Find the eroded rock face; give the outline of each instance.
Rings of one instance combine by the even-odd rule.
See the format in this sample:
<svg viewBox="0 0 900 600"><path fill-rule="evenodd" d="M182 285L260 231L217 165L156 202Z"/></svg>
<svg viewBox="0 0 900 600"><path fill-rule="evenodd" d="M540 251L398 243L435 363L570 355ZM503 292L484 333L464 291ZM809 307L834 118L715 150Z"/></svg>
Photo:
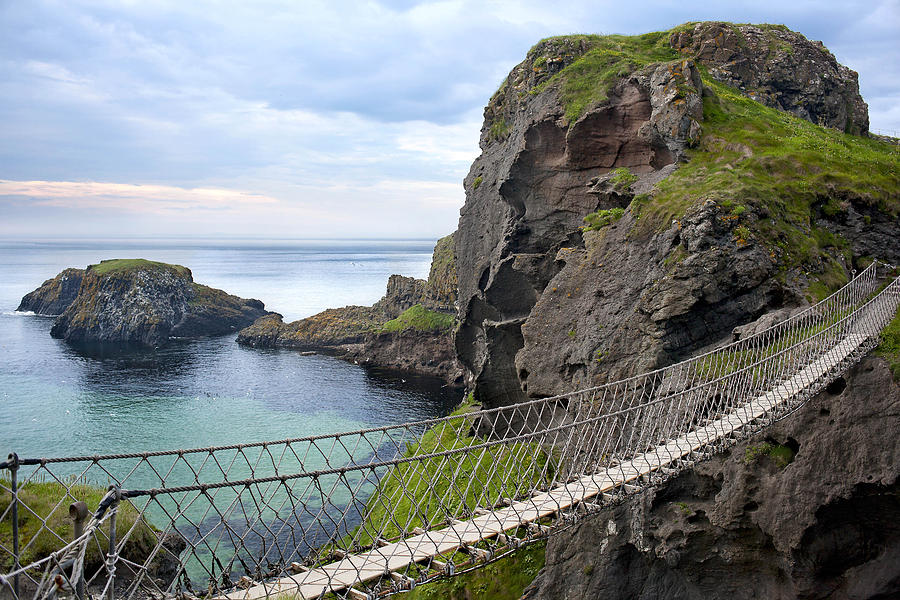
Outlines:
<svg viewBox="0 0 900 600"><path fill-rule="evenodd" d="M462 209L456 241L460 295L457 352L468 373L477 401L489 407L553 395L671 364L704 347L731 340L733 329L775 309L805 305L804 289L810 282L803 268L820 273L826 268L822 258L812 258L804 268L787 267L775 239L775 250L745 239L728 208L699 197L681 220L640 228L640 201L628 206L640 194L648 193L677 168L702 134L703 99L715 94L702 86L698 62L721 80L739 87L745 94L818 123L863 134L867 128L867 108L859 96L855 73L837 63L825 48L781 27L701 23L674 33L668 43L685 58L646 66L611 85L607 98L570 123L551 78L591 49L585 37L554 38L538 44L512 72L487 106L480 141L482 152L465 179L466 203ZM845 236L854 256L879 256L891 261L898 251L896 216L866 203L865 198L839 200L842 213L834 215L834 198L822 198L830 212L818 225ZM622 218L598 232L582 232L583 218L596 210L627 209ZM737 153L740 161L753 155L749 147L730 143L717 150L711 137L703 152ZM614 173L623 166L638 180L626 186L617 184ZM832 267L850 273L853 267L836 251ZM764 207L754 219L781 218Z"/></svg>
<svg viewBox="0 0 900 600"><path fill-rule="evenodd" d="M425 297L423 303L425 307L434 310L453 314L457 313L458 279L455 254L455 231L454 234L439 239L435 247L425 291Z"/></svg>
<svg viewBox="0 0 900 600"><path fill-rule="evenodd" d="M630 198L598 189L598 181L615 168L626 167L646 184L657 181L699 136L702 113L702 85L693 62L687 60L651 66L624 79L611 90L608 102L588 112L569 127L555 92L551 88L535 95L528 93L537 83L533 60L546 50L539 45L510 75L504 87L489 104L481 137L482 154L474 163L465 181L467 200L462 210L456 242L459 278L461 324L455 341L460 359L471 373L477 401L489 407L523 400L532 390L518 378L515 357L525 343L522 328L549 283L563 267L556 254L564 247L583 247L580 230L583 217L594 210L626 206ZM564 51L560 60L571 60L584 50L576 45ZM504 123L508 134L497 137L497 123Z"/></svg>
<svg viewBox="0 0 900 600"><path fill-rule="evenodd" d="M70 268L64 270L55 277L46 281L37 289L25 295L18 306L17 311L31 311L39 315L50 316L56 316L62 314L65 310L76 298L84 275L84 269Z"/></svg>
<svg viewBox="0 0 900 600"><path fill-rule="evenodd" d="M441 378L450 385L457 386L462 385L464 373L456 358L452 332L440 333L409 329L399 332L369 334L362 343L348 348L344 357L363 365L371 365Z"/></svg>
<svg viewBox="0 0 900 600"><path fill-rule="evenodd" d="M866 134L869 126L867 105L860 96L857 73L839 63L821 42L807 40L804 36L781 26L736 25L718 22L702 22L690 29L673 34L670 41L673 48L689 54L708 67L711 76L741 90L752 98L768 106L780 109L817 124L856 134Z"/></svg>
<svg viewBox="0 0 900 600"><path fill-rule="evenodd" d="M109 269L108 260L85 269L76 297L59 316L51 329L51 335L75 343L128 344L159 346L174 337L201 337L234 332L267 313L259 300L237 298L220 290L194 283L189 268L146 261L112 261L130 265L122 268Z"/></svg>
<svg viewBox="0 0 900 600"><path fill-rule="evenodd" d="M546 565L524 595L526 600L554 600L609 597L664 600L751 599L891 598L900 596L900 449L895 437L900 423L900 389L882 360L870 357L795 413L752 438L657 487L645 491L549 539ZM795 453L788 465L765 452L766 447L781 445Z"/></svg>
<svg viewBox="0 0 900 600"><path fill-rule="evenodd" d="M768 309L784 304L786 289L772 278L777 264L759 245L737 245L719 207L710 201L667 230L639 244L630 240L635 219L629 212L614 224L595 232L585 232L585 249L568 248L557 251L556 263L562 267L547 285L522 327L523 343L515 358L518 379L524 391L535 397L548 396L621 378L676 362L714 341L728 337L737 323L746 323Z"/></svg>

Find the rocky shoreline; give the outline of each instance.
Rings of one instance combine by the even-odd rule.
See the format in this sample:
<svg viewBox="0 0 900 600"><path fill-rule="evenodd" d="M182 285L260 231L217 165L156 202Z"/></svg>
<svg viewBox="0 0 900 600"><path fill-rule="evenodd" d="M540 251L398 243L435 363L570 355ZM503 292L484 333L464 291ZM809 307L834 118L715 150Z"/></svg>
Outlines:
<svg viewBox="0 0 900 600"><path fill-rule="evenodd" d="M464 372L456 357L453 334L455 325L457 293L457 276L454 251L454 234L439 239L435 247L428 279L422 280L395 274L389 277L384 297L371 306L351 306L328 309L310 317L287 323L276 313L259 319L250 326L240 331L237 340L239 344L255 348L283 348L304 351L320 351L360 364L442 378L448 385L461 386L465 383Z"/></svg>
<svg viewBox="0 0 900 600"><path fill-rule="evenodd" d="M442 378L448 385L461 386L464 382L463 370L456 358L453 337L456 309L456 277L453 234L437 241L428 280L391 274L384 297L373 305L333 308L291 323L285 323L281 314L268 311L260 300L240 298L194 282L189 268L139 259L113 259L83 269L68 268L23 297L17 310L56 317L50 335L81 346L131 346L158 347L173 339L206 337L238 332L237 343L254 348L284 348L307 352L322 352L360 364Z"/></svg>

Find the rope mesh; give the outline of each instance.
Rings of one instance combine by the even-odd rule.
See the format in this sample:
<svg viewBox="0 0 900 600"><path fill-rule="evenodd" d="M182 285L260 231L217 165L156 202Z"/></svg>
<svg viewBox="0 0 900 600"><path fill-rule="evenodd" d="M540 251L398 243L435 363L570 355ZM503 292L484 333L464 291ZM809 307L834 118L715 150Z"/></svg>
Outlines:
<svg viewBox="0 0 900 600"><path fill-rule="evenodd" d="M20 531L17 555L4 536L0 543L0 584L13 598L48 598L60 593L129 598L257 598L281 595L286 598L375 598L439 577L475 568L570 524L608 503L664 480L790 413L878 344L879 334L896 313L900 299L900 278L881 285L877 272L886 265L874 263L831 297L764 331L670 367L580 391L499 408L472 411L443 418L328 435L198 449L76 457L11 460L0 465L18 475L14 500L11 478L0 480L0 525L7 528L14 512L34 525ZM77 539L63 539L71 502L92 501L95 512ZM110 485L110 491L98 499L94 485Z"/></svg>

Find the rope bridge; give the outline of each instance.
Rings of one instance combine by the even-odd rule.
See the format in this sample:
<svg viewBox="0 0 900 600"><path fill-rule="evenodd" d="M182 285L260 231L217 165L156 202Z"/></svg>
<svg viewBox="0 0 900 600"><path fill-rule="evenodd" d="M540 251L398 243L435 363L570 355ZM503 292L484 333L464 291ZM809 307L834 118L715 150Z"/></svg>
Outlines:
<svg viewBox="0 0 900 600"><path fill-rule="evenodd" d="M879 343L879 335L900 306L900 278L878 278L893 267L875 262L829 298L768 329L705 354L659 370L588 389L499 408L456 413L450 417L328 435L198 449L59 458L23 459L13 454L0 467L9 473L0 483L0 594L15 598L47 598L62 595L138 598L376 598L413 587L418 583L472 569L563 528L606 505L670 477L790 413Z"/></svg>

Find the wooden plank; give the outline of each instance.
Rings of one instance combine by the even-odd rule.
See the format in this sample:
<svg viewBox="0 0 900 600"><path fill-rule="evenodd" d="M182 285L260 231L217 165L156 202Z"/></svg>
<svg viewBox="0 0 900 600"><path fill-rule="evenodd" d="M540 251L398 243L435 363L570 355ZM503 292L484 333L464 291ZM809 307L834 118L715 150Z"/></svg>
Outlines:
<svg viewBox="0 0 900 600"><path fill-rule="evenodd" d="M711 442L740 430L747 424L768 414L780 405L785 404L853 353L867 339L860 335L848 335L827 353L775 388L735 409L730 413L710 423L600 473L584 476L545 492L534 493L528 500L514 501L507 506L465 521L455 521L448 527L428 532L416 528L413 536L358 555L349 555L336 562L298 574L228 594L225 598L236 600L253 600L287 592L305 599L319 598L323 590L336 592L347 590L353 585L386 576L438 555L455 552L464 545L470 545L550 516L579 502L585 502L621 486L632 489L634 480L661 469L707 446ZM445 567L445 563L433 559L431 564Z"/></svg>

